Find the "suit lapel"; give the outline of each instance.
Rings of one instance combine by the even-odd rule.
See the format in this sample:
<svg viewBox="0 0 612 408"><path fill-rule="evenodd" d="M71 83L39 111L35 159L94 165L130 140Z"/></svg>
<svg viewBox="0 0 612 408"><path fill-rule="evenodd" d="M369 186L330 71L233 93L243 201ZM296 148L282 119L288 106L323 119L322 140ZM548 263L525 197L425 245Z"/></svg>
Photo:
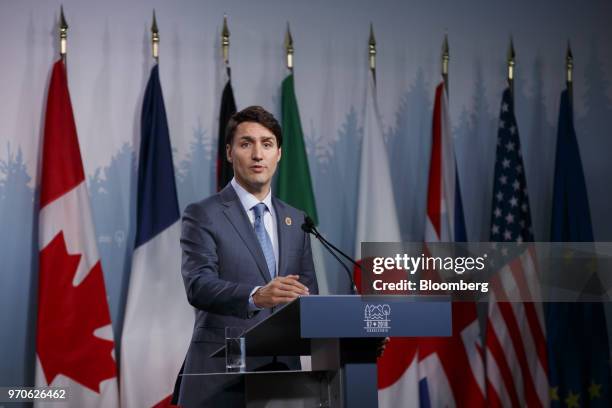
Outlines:
<svg viewBox="0 0 612 408"><path fill-rule="evenodd" d="M293 227L291 225L287 225L286 220L290 218L287 213L285 205L275 197L272 197L272 201L276 215L277 233L279 249L279 276L285 276L287 256L287 252L284 246L285 246L289 238L289 228Z"/></svg>
<svg viewBox="0 0 612 408"><path fill-rule="evenodd" d="M228 184L220 193L223 203L226 207L224 214L233 227L237 232L253 257L257 265L260 272L266 283L270 281L270 277L264 255L252 225L240 201L231 184Z"/></svg>

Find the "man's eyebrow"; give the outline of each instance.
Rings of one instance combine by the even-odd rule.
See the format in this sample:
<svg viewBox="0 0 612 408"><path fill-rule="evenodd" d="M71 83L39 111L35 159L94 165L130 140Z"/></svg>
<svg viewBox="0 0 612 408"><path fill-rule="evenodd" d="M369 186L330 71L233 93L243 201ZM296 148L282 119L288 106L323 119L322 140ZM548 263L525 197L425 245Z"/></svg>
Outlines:
<svg viewBox="0 0 612 408"><path fill-rule="evenodd" d="M241 135L238 140L253 141L257 138L257 137L249 135ZM265 142L266 141L275 140L275 137L273 136L264 136L260 138L260 140Z"/></svg>

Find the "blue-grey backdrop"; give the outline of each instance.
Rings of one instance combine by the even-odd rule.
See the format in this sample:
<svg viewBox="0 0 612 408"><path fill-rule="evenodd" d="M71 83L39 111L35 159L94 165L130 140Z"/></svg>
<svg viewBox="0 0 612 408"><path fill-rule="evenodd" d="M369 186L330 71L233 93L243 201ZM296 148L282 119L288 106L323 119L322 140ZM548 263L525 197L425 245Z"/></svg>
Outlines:
<svg viewBox="0 0 612 408"><path fill-rule="evenodd" d="M564 85L564 58L567 41L571 39L575 60L576 127L586 175L596 240L612 241L612 223L608 213L612 205L611 119L612 39L612 3L604 0L577 3L571 0L551 1L381 1L355 0L292 2L280 0L257 1L125 1L63 0L69 25L68 70L73 105L89 187L115 333L120 334L134 228L134 190L140 104L150 65L149 34L152 8L156 9L161 35L160 69L167 107L181 207L212 192L218 105L224 77L220 65L219 33L224 12L229 16L234 90L238 108L257 103L279 113L280 83L285 75L283 42L286 25L290 21L296 50L295 63L296 85L322 231L348 252L353 250L358 158L367 70L368 23L373 22L378 42L378 79L380 103L403 239L423 239L433 93L439 80L441 39L447 32L450 43L450 113L456 142L469 240L488 240L497 115L505 77L506 52L511 34L517 51L516 108L522 141L536 238L545 241L549 235L556 124L560 90ZM33 382L36 303L37 215L35 204L43 111L50 68L58 52L56 29L60 1L0 1L0 97L0 351L0 385L25 385ZM326 261L330 291L346 291L347 282L330 259Z"/></svg>

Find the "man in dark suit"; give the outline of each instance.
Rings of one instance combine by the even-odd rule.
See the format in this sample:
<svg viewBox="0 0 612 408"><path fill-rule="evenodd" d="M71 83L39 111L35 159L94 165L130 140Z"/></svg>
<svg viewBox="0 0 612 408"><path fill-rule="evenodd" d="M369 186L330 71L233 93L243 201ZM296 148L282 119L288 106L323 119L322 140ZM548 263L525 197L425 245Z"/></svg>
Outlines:
<svg viewBox="0 0 612 408"><path fill-rule="evenodd" d="M182 217L182 273L188 300L197 310L194 331L183 369L183 374L225 372L225 358L211 358L210 355L224 344L224 327L240 327L246 329L269 316L275 307L289 302L300 296L318 293L309 236L301 230L304 213L271 196L272 179L281 156L282 134L278 121L261 107L253 106L236 113L229 122L226 132L226 150L228 161L232 164L235 177L222 191L202 201L188 205ZM232 392L232 381L211 379L202 382L205 387L196 389L183 379L180 389L179 404L185 407L198 406L224 407L244 404L243 396L236 386ZM253 370L272 361L271 359L247 358L247 370ZM279 358L290 369L299 369L299 358Z"/></svg>

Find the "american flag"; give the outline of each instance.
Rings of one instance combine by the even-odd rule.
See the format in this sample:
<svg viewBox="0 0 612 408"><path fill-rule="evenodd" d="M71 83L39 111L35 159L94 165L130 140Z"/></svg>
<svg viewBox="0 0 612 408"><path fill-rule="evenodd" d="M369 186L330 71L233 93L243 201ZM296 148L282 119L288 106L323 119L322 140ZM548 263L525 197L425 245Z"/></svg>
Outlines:
<svg viewBox="0 0 612 408"><path fill-rule="evenodd" d="M548 405L549 395L548 390L546 344L542 304L532 303L513 303L497 301L508 297L511 291L521 291L522 299L540 289L534 279L536 272L534 255L529 249L525 251L507 263L499 273L505 277L503 284L497 285L490 298L485 346L486 350L487 391L490 406L516 406L539 407ZM519 243L533 241L533 235L526 180L511 90L507 88L503 94L498 131L490 235L492 242Z"/></svg>

